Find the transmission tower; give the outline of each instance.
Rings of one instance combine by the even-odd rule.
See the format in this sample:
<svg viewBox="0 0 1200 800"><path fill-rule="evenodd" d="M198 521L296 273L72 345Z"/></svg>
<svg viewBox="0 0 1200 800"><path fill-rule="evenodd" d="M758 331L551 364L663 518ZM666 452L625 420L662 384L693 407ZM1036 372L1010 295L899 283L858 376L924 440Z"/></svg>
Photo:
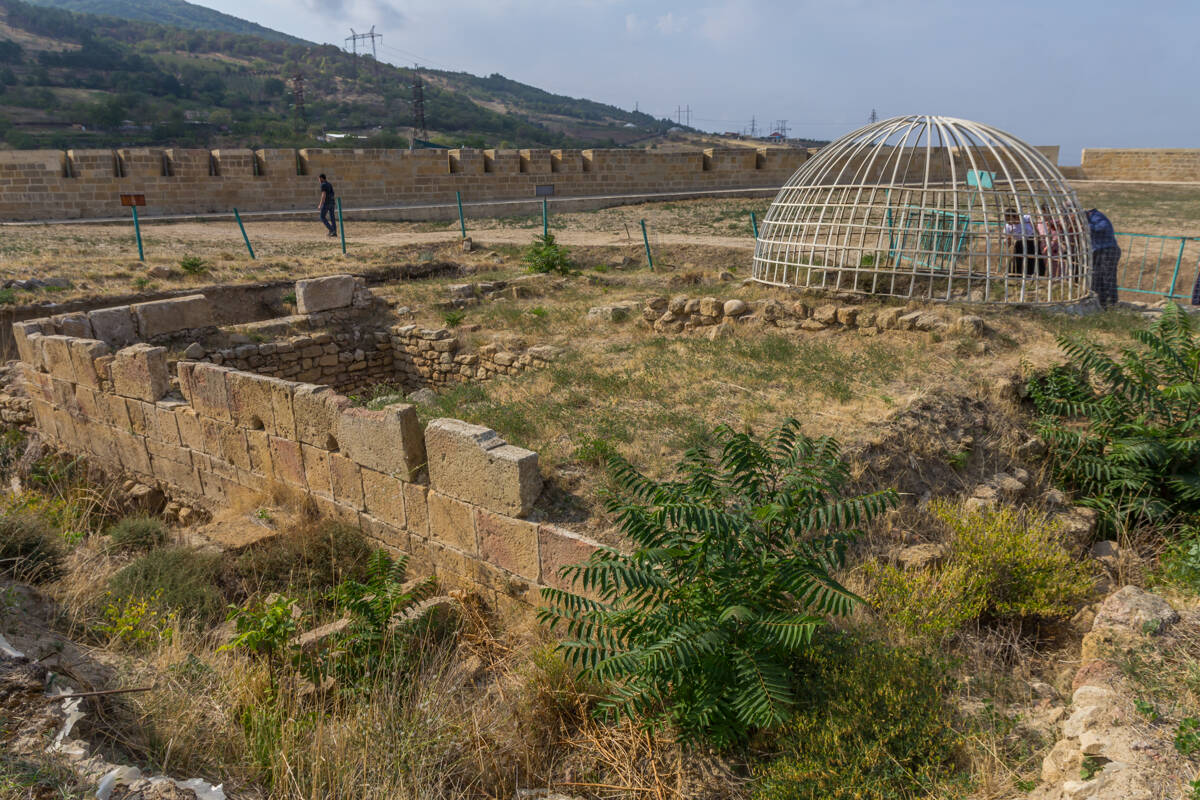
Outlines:
<svg viewBox="0 0 1200 800"><path fill-rule="evenodd" d="M869 115L869 123L876 123L878 120L878 116L876 111L873 107Z"/></svg>
<svg viewBox="0 0 1200 800"><path fill-rule="evenodd" d="M423 87L423 81L419 73L414 66L412 90L413 125L413 135L415 139L419 131L421 140L427 140L428 136L425 117L425 109Z"/></svg>
<svg viewBox="0 0 1200 800"><path fill-rule="evenodd" d="M302 72L297 71L291 77L294 110L299 121L306 121L306 116L304 92L304 76Z"/></svg>
<svg viewBox="0 0 1200 800"><path fill-rule="evenodd" d="M692 111L689 103L686 107L682 106L677 106L677 124L685 125L690 128L690 123Z"/></svg>
<svg viewBox="0 0 1200 800"><path fill-rule="evenodd" d="M375 33L375 26L373 25L369 32L361 34L356 33L351 27L351 36L346 38L346 42L354 57L353 61L354 67L354 77L357 78L358 70L358 50L357 46L359 41L370 40L371 52L372 58L374 62L374 70L376 75L378 75L378 63L376 47L376 39L382 40L382 34ZM364 46L363 54L365 55L366 51Z"/></svg>
<svg viewBox="0 0 1200 800"><path fill-rule="evenodd" d="M788 122L785 118L780 120L776 120L774 124L774 130L780 133L784 140L788 139Z"/></svg>
<svg viewBox="0 0 1200 800"><path fill-rule="evenodd" d="M750 123L749 134L751 138L757 138L757 132L756 119L753 115Z"/></svg>

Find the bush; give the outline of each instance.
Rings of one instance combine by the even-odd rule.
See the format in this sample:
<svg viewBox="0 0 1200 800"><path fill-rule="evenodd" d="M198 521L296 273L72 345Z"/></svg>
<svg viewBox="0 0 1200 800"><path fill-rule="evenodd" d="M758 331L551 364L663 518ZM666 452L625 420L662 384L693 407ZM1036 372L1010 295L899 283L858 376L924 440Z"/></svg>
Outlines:
<svg viewBox="0 0 1200 800"><path fill-rule="evenodd" d="M951 725L953 715L945 699L954 685L945 666L911 649L892 649L844 635L825 637L806 652L797 667L797 682L808 688L795 713L772 743L778 754L757 774L755 799L788 798L792 800L858 800L862 798L912 798L933 796L938 783L952 774L960 739Z"/></svg>
<svg viewBox="0 0 1200 800"><path fill-rule="evenodd" d="M330 520L303 525L299 530L286 531L246 550L236 561L235 570L244 585L245 593L268 592L301 593L313 598L323 596L345 579L361 580L366 574L366 564L372 550L362 532L356 527Z"/></svg>
<svg viewBox="0 0 1200 800"><path fill-rule="evenodd" d="M1018 621L1030 618L1058 618L1071 616L1090 593L1093 581L1088 565L1074 560L1060 544L1060 527L1043 515L1009 509L963 514L957 506L935 502L931 510L949 529L949 551L945 563L927 570L904 570L891 565L867 566L867 577L871 581L873 605L886 617L896 622L907 634L937 642L950 637L971 621Z"/></svg>
<svg viewBox="0 0 1200 800"><path fill-rule="evenodd" d="M165 542L167 534L166 526L160 519L143 516L136 516L122 519L112 526L108 532L110 539L115 547L124 551L149 550L159 546Z"/></svg>
<svg viewBox="0 0 1200 800"><path fill-rule="evenodd" d="M50 582L59 575L64 554L59 534L47 521L35 514L16 512L0 516L0 570L17 580L33 583Z"/></svg>
<svg viewBox="0 0 1200 800"><path fill-rule="evenodd" d="M572 267L567 249L557 243L553 234L547 233L543 236L536 236L534 241L526 250L523 256L523 260L529 272L534 273L556 273L562 275L568 275Z"/></svg>
<svg viewBox="0 0 1200 800"><path fill-rule="evenodd" d="M109 590L113 602L119 604L130 599L136 600L154 598L159 611L175 611L179 618L203 624L213 624L223 619L226 603L218 585L221 575L221 555L183 547L171 547L151 551L141 556L119 571L110 579Z"/></svg>
<svg viewBox="0 0 1200 800"><path fill-rule="evenodd" d="M588 596L548 588L541 591L548 606L538 614L545 623L564 625L570 638L558 645L569 662L611 687L598 709L619 716L640 717L650 724L672 722L683 739L705 738L721 746L744 739L753 729L779 725L798 702L788 666L828 615L845 615L858 599L830 576L841 562L851 528L897 502L893 491L847 498L840 495L849 473L832 438L808 439L790 419L762 441L721 426L712 437L719 450L714 457L705 445L689 451L679 466L680 480L662 484L646 477L617 455L608 462L617 490L607 504L634 548L629 556L612 549L597 550L587 562L563 570Z"/></svg>
<svg viewBox="0 0 1200 800"><path fill-rule="evenodd" d="M1059 336L1059 345L1071 360L1030 381L1029 392L1040 415L1038 430L1048 447L1049 462L1057 482L1081 498L1081 503L1099 510L1108 529L1144 523L1159 523L1200 510L1200 347L1191 317L1177 304L1169 304L1147 330L1131 332L1136 345L1123 349L1118 361L1084 340Z"/></svg>
<svg viewBox="0 0 1200 800"><path fill-rule="evenodd" d="M180 262L180 267L185 273L193 275L203 274L207 269L206 263L201 257L189 255L183 257Z"/></svg>
<svg viewBox="0 0 1200 800"><path fill-rule="evenodd" d="M1169 542L1160 556L1156 579L1194 594L1200 594L1200 527L1190 525L1183 528L1181 532Z"/></svg>

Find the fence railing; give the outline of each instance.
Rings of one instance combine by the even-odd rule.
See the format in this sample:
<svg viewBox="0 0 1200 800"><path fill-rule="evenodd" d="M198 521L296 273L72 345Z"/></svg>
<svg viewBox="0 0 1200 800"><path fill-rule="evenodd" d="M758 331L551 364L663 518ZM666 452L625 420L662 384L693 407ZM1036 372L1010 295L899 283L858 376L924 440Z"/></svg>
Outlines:
<svg viewBox="0 0 1200 800"><path fill-rule="evenodd" d="M1200 276L1200 238L1130 233L1117 233L1116 237L1122 252L1118 268L1118 291L1138 295L1147 295L1190 302Z"/></svg>

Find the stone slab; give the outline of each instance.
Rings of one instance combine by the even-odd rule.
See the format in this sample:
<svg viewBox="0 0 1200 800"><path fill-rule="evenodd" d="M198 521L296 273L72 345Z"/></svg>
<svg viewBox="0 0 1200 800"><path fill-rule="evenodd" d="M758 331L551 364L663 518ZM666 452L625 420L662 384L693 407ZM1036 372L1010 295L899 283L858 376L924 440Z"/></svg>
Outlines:
<svg viewBox="0 0 1200 800"><path fill-rule="evenodd" d="M394 404L378 411L361 408L347 408L338 416L335 436L341 452L364 467L383 473L398 476L406 480L413 480L426 463L425 443L415 407L408 404Z"/></svg>
<svg viewBox="0 0 1200 800"><path fill-rule="evenodd" d="M344 274L297 281L295 288L297 310L299 314L305 315L328 310L350 306L358 280L353 276Z"/></svg>
<svg viewBox="0 0 1200 800"><path fill-rule="evenodd" d="M528 514L542 487L537 454L508 444L491 429L457 420L443 418L432 420L426 428L425 437L430 485L433 489L508 516L522 517Z"/></svg>
<svg viewBox="0 0 1200 800"><path fill-rule="evenodd" d="M538 530L538 544L540 564L540 584L568 591L576 590L571 581L560 576L559 572L562 567L586 561L600 545L584 536L551 524L540 524Z"/></svg>
<svg viewBox="0 0 1200 800"><path fill-rule="evenodd" d="M125 397L134 398L153 403L157 402L170 389L170 379L166 359L166 349L139 342L116 352L110 366L110 373L115 393Z"/></svg>
<svg viewBox="0 0 1200 800"><path fill-rule="evenodd" d="M463 553L476 556L478 552L474 524L473 510L469 504L435 491L430 491L428 496L429 530L430 539L435 542L452 547Z"/></svg>
<svg viewBox="0 0 1200 800"><path fill-rule="evenodd" d="M124 347L135 342L138 337L133 315L129 306L119 306L110 308L93 310L88 313L94 337L114 347Z"/></svg>
<svg viewBox="0 0 1200 800"><path fill-rule="evenodd" d="M475 512L475 523L479 544L480 556L486 561L503 569L532 581L538 581L540 569L538 524L493 513L477 508Z"/></svg>
<svg viewBox="0 0 1200 800"><path fill-rule="evenodd" d="M136 322L139 338L147 339L184 330L208 327L214 325L214 315L208 298L201 293L178 298L134 304L129 307Z"/></svg>
<svg viewBox="0 0 1200 800"><path fill-rule="evenodd" d="M362 486L366 511L386 524L400 528L407 528L404 497L404 485L398 478L364 467L361 471ZM420 531L421 536L427 535L427 531Z"/></svg>

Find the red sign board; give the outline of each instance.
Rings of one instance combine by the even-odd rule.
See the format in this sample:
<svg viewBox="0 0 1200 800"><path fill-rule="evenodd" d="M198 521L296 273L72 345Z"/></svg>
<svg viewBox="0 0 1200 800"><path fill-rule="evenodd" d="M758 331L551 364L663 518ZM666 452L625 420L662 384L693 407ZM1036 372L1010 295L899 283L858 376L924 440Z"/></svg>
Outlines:
<svg viewBox="0 0 1200 800"><path fill-rule="evenodd" d="M142 206L146 205L145 194L121 194L120 196L122 206Z"/></svg>

